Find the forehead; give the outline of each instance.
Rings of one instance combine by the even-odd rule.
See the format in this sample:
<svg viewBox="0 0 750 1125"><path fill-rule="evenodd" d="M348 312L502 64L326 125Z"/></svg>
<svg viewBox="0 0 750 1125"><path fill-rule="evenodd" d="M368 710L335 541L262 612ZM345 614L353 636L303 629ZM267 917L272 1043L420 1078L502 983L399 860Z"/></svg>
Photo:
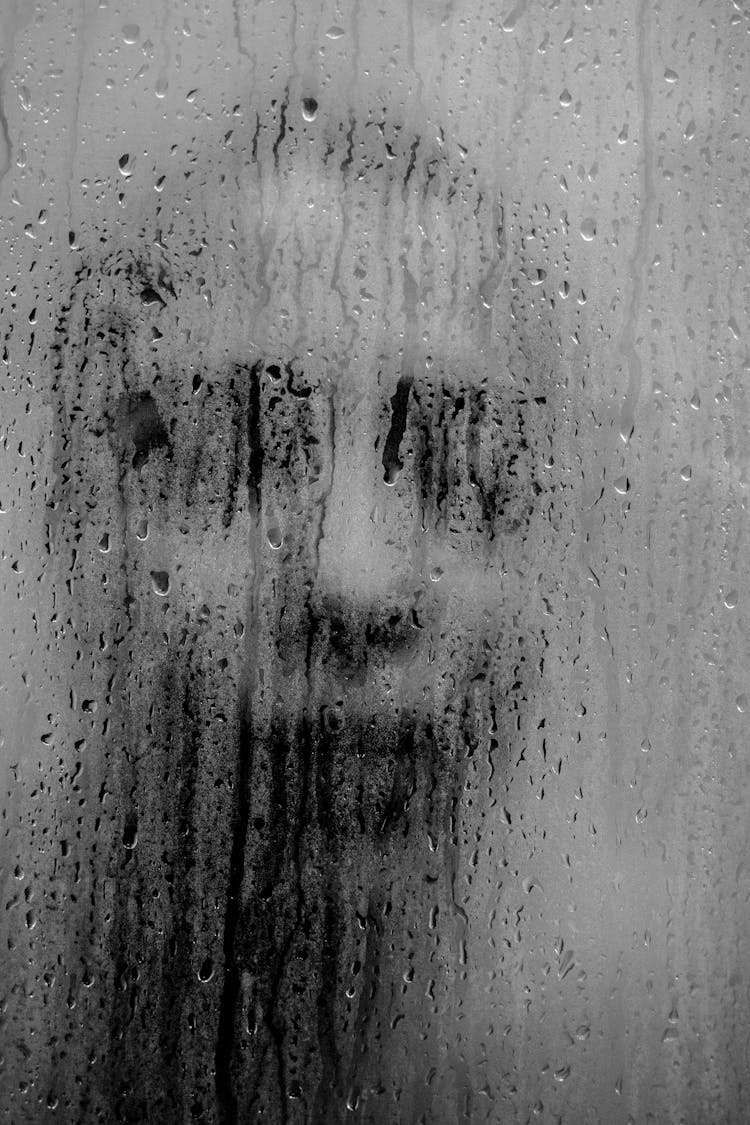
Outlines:
<svg viewBox="0 0 750 1125"><path fill-rule="evenodd" d="M444 321L448 307L477 296L479 287L499 258L503 212L499 191L482 182L465 149L447 140L443 130L429 122L405 124L391 118L384 108L362 120L324 114L321 106L314 122L289 120L287 111L262 123L258 115L252 141L253 159L240 169L240 220L246 233L260 237L269 252L292 248L301 271L309 269L317 287L325 281L328 269L333 285L349 276L362 299L367 300L363 274L382 287L404 282L403 299L418 302L410 312L412 318L428 308L444 304L440 319Z"/></svg>
<svg viewBox="0 0 750 1125"><path fill-rule="evenodd" d="M93 351L107 363L117 354L144 378L149 371L171 383L167 370L180 371L187 382L196 374L203 380L221 379L221 373L256 365L292 370L305 386L322 387L337 383L365 387L377 397L381 389L391 395L398 379L407 373L418 386L436 386L455 393L469 386L486 386L504 382L497 352L483 348L456 322L439 323L413 343L404 332L391 332L385 321L370 327L372 348L365 347L366 326L361 325L359 338L346 337L332 317L326 326L329 338L317 349L299 330L292 339L283 331L258 332L258 321L251 315L246 323L242 320L251 290L242 276L223 278L223 289L217 291L215 270L200 261L186 264L180 257L153 245L139 250L118 248L100 258L96 268L79 270L62 328L69 343Z"/></svg>
<svg viewBox="0 0 750 1125"><path fill-rule="evenodd" d="M101 232L94 270L100 277L103 303L116 305L131 329L177 341L178 329L188 333L191 351L216 352L217 347L274 356L345 357L352 373L377 356L398 368L406 355L411 363L455 367L482 376L486 354L488 314L503 279L502 231L503 211L500 194L481 182L465 150L428 122L420 128L391 119L383 108L360 119L339 117L319 105L313 121L306 105L292 106L283 102L237 118L236 126L218 138L214 130L186 151L171 148L162 165L155 159L156 192Z"/></svg>
<svg viewBox="0 0 750 1125"><path fill-rule="evenodd" d="M235 105L204 122L188 144L173 143L162 133L151 136L151 151L143 154L150 161L158 197L147 197L143 176L134 192L127 174L119 201L127 207L127 215L114 213L114 228L132 227L134 220L148 223L149 212L160 214L163 226L199 229L209 223L214 231L216 218L230 209L234 216L254 224L258 207L262 208L262 222L269 223L273 207L294 208L299 219L318 206L313 218L335 212L334 203L347 204L347 222L364 222L377 231L377 213L387 207L390 217L430 221L435 215L448 231L470 226L487 234L487 226L502 218L501 192L472 161L470 151L432 120L409 120L381 105L366 112L343 111L337 103L316 105L314 119L307 120L309 99L273 99L260 107ZM131 147L141 147L138 136L132 138ZM364 214L361 206L367 203L371 214ZM128 168L130 156L120 158Z"/></svg>

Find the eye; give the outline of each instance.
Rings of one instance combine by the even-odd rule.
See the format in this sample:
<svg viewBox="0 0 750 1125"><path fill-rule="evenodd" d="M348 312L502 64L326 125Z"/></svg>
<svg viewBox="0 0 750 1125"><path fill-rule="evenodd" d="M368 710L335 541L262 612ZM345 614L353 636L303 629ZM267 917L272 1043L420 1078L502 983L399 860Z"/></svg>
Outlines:
<svg viewBox="0 0 750 1125"><path fill-rule="evenodd" d="M410 418L415 482L421 501L425 526L457 534L475 530L490 539L517 533L528 519L536 490L532 479L530 449L524 431L524 413L520 402L482 387L454 388L443 386L425 391L415 390Z"/></svg>
<svg viewBox="0 0 750 1125"><path fill-rule="evenodd" d="M151 393L147 392L124 393L120 395L112 424L112 430L125 458L132 456L132 467L138 470L147 462L151 454L160 449L164 449L170 459L172 455L171 443L157 403Z"/></svg>
<svg viewBox="0 0 750 1125"><path fill-rule="evenodd" d="M332 432L331 404L329 396L308 377L300 365L271 362L264 367L260 395L260 429L259 440L263 449L263 489L266 500L273 498L279 504L297 509L317 500L316 486L322 486L327 478Z"/></svg>

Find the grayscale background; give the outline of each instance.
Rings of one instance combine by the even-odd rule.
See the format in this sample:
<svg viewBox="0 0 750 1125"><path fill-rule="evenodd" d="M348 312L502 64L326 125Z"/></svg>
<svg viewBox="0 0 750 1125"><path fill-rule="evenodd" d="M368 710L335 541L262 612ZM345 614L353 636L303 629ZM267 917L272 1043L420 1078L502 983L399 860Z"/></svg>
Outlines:
<svg viewBox="0 0 750 1125"><path fill-rule="evenodd" d="M750 8L745 0L326 1L2 0L0 7L0 586L0 875L0 1109L5 1122L371 1125L738 1125L750 1119L750 967L748 562Z"/></svg>

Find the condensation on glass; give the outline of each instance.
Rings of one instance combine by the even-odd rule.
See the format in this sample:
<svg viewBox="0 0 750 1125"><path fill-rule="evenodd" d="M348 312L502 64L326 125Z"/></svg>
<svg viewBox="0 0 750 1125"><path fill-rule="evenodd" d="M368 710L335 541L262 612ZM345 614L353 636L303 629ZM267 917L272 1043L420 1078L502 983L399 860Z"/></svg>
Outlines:
<svg viewBox="0 0 750 1125"><path fill-rule="evenodd" d="M747 635L742 577L747 567L747 282L748 11L739 3L388 4L379 7L103 3L76 14L47 1L0 16L0 200L3 240L0 520L2 583L2 1039L0 1107L7 1122L411 1123L742 1123L748 1114Z"/></svg>

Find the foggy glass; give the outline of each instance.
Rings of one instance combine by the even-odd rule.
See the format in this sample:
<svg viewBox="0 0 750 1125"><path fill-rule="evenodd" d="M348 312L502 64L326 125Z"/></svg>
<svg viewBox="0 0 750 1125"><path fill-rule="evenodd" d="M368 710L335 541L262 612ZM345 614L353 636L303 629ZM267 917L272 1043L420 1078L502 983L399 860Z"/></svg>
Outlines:
<svg viewBox="0 0 750 1125"><path fill-rule="evenodd" d="M2 578L0 1107L5 1121L430 1124L519 1122L698 1125L747 1121L748 1097L748 635L741 576L748 561L747 211L750 8L733 2L572 0L351 5L88 0L78 7L7 0L0 12L0 211L3 239L0 519Z"/></svg>

